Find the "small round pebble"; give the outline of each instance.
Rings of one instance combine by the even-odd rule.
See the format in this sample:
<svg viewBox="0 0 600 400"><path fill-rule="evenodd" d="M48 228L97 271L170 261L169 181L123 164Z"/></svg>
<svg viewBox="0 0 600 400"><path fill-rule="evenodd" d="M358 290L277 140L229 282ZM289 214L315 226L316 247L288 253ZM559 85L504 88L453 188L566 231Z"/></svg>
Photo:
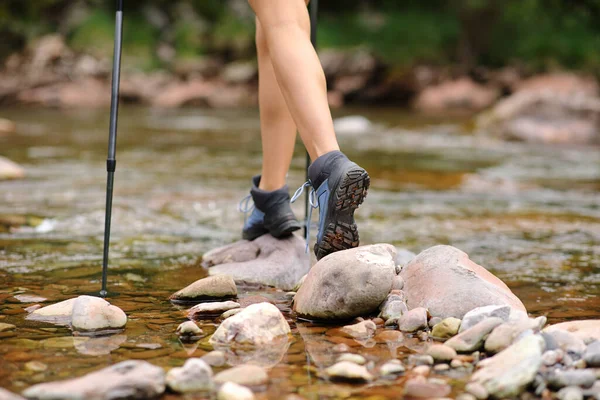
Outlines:
<svg viewBox="0 0 600 400"><path fill-rule="evenodd" d="M335 345L332 349L334 353L347 353L349 350L350 352L350 347L347 345L343 343L342 343Z"/></svg>
<svg viewBox="0 0 600 400"><path fill-rule="evenodd" d="M389 376L401 374L405 372L405 368L403 364L398 360L390 360L381 366L379 372L381 376Z"/></svg>
<svg viewBox="0 0 600 400"><path fill-rule="evenodd" d="M337 359L337 362L346 361L354 363L354 364L363 365L366 363L366 359L362 356L357 354L347 353L343 353L345 354L341 354Z"/></svg>
<svg viewBox="0 0 600 400"><path fill-rule="evenodd" d="M439 362L450 361L456 357L457 357L456 351L452 348L448 346L441 344L433 344L426 350L426 354L431 356L434 360Z"/></svg>
<svg viewBox="0 0 600 400"><path fill-rule="evenodd" d="M583 400L584 397L582 392L580 388L576 386L569 386L562 389L558 392L557 397L561 400Z"/></svg>
<svg viewBox="0 0 600 400"><path fill-rule="evenodd" d="M227 382L222 385L219 391L217 396L218 400L253 400L255 399L254 395L250 389L241 385L231 382Z"/></svg>
<svg viewBox="0 0 600 400"><path fill-rule="evenodd" d="M182 337L190 337L199 336L203 334L203 332L201 328L197 326L196 322L190 321L185 321L179 325L176 331L176 334Z"/></svg>
<svg viewBox="0 0 600 400"><path fill-rule="evenodd" d="M237 314L243 310L242 308L238 308L236 309L232 309L224 312L221 316L222 319L226 319L232 316Z"/></svg>
<svg viewBox="0 0 600 400"><path fill-rule="evenodd" d="M420 365L416 367L411 371L414 373L414 374L424 376L428 376L430 373L431 369L432 368L426 365Z"/></svg>
<svg viewBox="0 0 600 400"><path fill-rule="evenodd" d="M343 361L335 364L326 369L325 373L331 380L338 381L363 382L371 382L374 378L368 371L365 367L347 361Z"/></svg>
<svg viewBox="0 0 600 400"><path fill-rule="evenodd" d="M464 366L462 365L464 365L462 361L457 359L453 359L450 364L451 367L454 368L459 368Z"/></svg>
<svg viewBox="0 0 600 400"><path fill-rule="evenodd" d="M441 372L446 371L450 369L450 366L447 364L436 364L433 369L438 372Z"/></svg>
<svg viewBox="0 0 600 400"><path fill-rule="evenodd" d="M418 365L433 365L434 363L434 359L431 355L425 354L420 354L416 355L414 354L409 356L408 361L409 364Z"/></svg>

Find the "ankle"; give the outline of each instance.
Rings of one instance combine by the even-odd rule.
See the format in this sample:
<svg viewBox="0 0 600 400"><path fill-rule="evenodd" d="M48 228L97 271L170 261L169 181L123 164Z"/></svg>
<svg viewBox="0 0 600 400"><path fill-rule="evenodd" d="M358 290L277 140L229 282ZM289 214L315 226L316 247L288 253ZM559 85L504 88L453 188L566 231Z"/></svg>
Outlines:
<svg viewBox="0 0 600 400"><path fill-rule="evenodd" d="M258 188L261 190L268 192L275 191L281 189L286 185L285 180L284 181L274 180L268 180L263 177L260 181Z"/></svg>

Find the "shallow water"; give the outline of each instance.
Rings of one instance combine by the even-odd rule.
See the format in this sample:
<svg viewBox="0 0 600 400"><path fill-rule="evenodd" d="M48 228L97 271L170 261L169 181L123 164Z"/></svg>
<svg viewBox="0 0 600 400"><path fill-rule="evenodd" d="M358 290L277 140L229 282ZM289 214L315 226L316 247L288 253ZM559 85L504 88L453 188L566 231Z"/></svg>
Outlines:
<svg viewBox="0 0 600 400"><path fill-rule="evenodd" d="M250 176L260 171L259 125L256 111L156 110L123 107L120 117L109 282L113 302L128 313L130 321L124 334L102 339L73 337L67 328L24 320L27 304L14 297L19 294L43 296L48 304L80 294L97 293L100 287L108 114L104 111L62 111L43 109L4 109L1 114L18 122L18 133L0 138L0 153L25 166L28 176L25 180L0 182L0 322L17 324L17 331L0 332L0 386L19 392L31 384L80 375L124 359L144 359L165 367L181 365L188 356L200 356L211 349L204 338L196 347L180 343L173 331L186 318L183 310L167 302L168 295L207 274L198 264L202 252L237 239L243 218L235 208L247 191ZM531 145L501 142L470 131L472 122L464 119L424 118L388 110L345 110L339 114L366 114L377 126L365 135L340 135L341 148L371 173L373 190L357 214L362 243L389 242L416 252L435 244L451 244L469 253L472 259L496 273L522 299L532 316L547 315L550 322L600 317L600 153L599 148ZM308 398L396 398L402 389L402 379L368 386L336 385L319 378L319 370L333 361L333 344L343 342L378 364L389 358L403 358L424 344L408 335L400 342L373 340L362 343L334 336L330 326L320 327L294 321L284 293L271 289L247 289L241 297L260 293L275 302L290 320L294 334L292 344L253 356L271 368L271 382L260 397L278 399L296 391ZM304 178L304 153L298 145L289 178L290 187L300 186ZM26 371L25 364L33 359L49 365L41 372ZM442 376L460 390L462 375L456 371ZM232 366L254 355L229 353ZM215 330L215 321L201 321L206 334ZM293 207L302 216L301 201Z"/></svg>

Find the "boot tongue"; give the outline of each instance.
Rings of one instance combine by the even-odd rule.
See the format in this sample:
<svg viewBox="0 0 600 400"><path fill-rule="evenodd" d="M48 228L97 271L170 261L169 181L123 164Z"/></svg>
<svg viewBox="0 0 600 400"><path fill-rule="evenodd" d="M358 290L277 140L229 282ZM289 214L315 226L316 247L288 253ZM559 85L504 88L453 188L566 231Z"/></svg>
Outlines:
<svg viewBox="0 0 600 400"><path fill-rule="evenodd" d="M314 189L317 190L321 185L330 175L333 168L335 164L335 161L341 158L347 158L342 152L335 150L327 153L317 158L309 167L308 172L309 178L311 182Z"/></svg>

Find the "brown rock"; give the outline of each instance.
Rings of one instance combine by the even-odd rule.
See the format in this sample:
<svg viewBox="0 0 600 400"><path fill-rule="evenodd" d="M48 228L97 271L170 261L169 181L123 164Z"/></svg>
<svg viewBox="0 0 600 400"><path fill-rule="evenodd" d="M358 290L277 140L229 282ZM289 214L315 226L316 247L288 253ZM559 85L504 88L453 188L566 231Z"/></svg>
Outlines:
<svg viewBox="0 0 600 400"><path fill-rule="evenodd" d="M418 94L413 105L416 109L422 112L461 111L477 111L488 107L493 104L500 94L497 89L481 85L465 77L457 80L444 82L438 85L428 87Z"/></svg>

